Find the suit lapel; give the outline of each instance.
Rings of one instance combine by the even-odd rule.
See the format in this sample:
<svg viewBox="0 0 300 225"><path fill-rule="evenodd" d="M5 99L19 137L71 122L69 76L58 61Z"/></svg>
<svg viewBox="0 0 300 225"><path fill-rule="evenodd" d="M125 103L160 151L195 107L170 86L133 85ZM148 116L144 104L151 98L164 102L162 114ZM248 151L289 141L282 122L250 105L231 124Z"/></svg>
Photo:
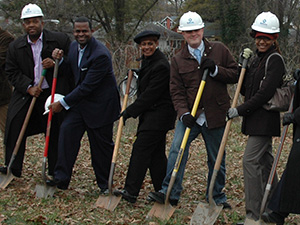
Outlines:
<svg viewBox="0 0 300 225"><path fill-rule="evenodd" d="M28 56L29 61L30 65L29 63L30 67L29 65L30 71L30 79L31 77L34 81L34 62L33 55L32 51L31 46L28 42L27 40L27 36L25 34L24 39L24 43L25 45L23 46L22 44L22 48L24 47L25 49L25 51ZM26 60L25 58L24 60Z"/></svg>
<svg viewBox="0 0 300 225"><path fill-rule="evenodd" d="M71 66L74 77L75 84L76 86L79 80L80 74L79 70L80 71L77 65L78 65L78 45L75 41L70 48L69 50L68 59L70 66Z"/></svg>

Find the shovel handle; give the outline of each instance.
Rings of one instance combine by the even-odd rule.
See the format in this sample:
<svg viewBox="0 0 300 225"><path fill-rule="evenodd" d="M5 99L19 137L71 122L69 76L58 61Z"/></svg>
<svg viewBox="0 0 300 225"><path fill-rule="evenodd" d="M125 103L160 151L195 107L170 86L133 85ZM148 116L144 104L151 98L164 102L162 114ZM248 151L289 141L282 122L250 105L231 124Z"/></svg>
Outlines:
<svg viewBox="0 0 300 225"><path fill-rule="evenodd" d="M115 164L116 162L120 144L121 134L122 136L123 121L123 117L124 116L120 117L117 132L117 134L114 147L111 165L110 170L108 183L108 187L110 195L112 194L113 176L115 168ZM133 74L132 70L129 70L128 75L127 84L122 106L122 112L126 109L127 105L130 88L131 83L133 75Z"/></svg>
<svg viewBox="0 0 300 225"><path fill-rule="evenodd" d="M227 121L223 136L219 149L218 155L215 163L214 170L219 170L223 156L223 155L227 141L231 124L232 124L232 119L231 119ZM242 67L237 86L234 97L232 103L231 108L235 108L237 104L239 95L241 89L245 74L246 70L246 68ZM243 62L248 60L244 59ZM243 64L244 66L244 63Z"/></svg>
<svg viewBox="0 0 300 225"><path fill-rule="evenodd" d="M191 129L188 126L185 131L183 139L178 154L171 177L168 187L167 191L165 205L169 204L169 197L176 178L181 162L184 152L186 145L190 132ZM208 70L206 69L203 74L201 82L199 86L198 90L193 106L191 114L193 116L195 116L201 99L204 89L206 83L206 79L208 74Z"/></svg>
<svg viewBox="0 0 300 225"><path fill-rule="evenodd" d="M17 154L23 138L32 113L37 97L33 97L32 99L29 107L25 118L20 132L15 146L12 154L11 159L8 166L8 169L9 171L15 158ZM38 87L42 87L41 86L44 80L46 73L46 69L43 69L41 77L38 84Z"/></svg>
<svg viewBox="0 0 300 225"><path fill-rule="evenodd" d="M50 139L51 123L53 114L52 109L51 107L48 114L47 128L46 131L45 143L44 152L44 157L45 159L48 155L48 152ZM54 99L56 88L57 80L59 64L59 60L57 59L56 58L55 63L53 77L51 93L51 105L54 101Z"/></svg>
<svg viewBox="0 0 300 225"><path fill-rule="evenodd" d="M120 117L118 127L116 139L115 143L113 156L112 161L114 163L116 162L116 158L118 154L118 150L120 145L120 141L122 132L123 125L124 125L123 121L123 117L124 116ZM129 70L128 75L128 81L127 79L126 89L123 101L122 108L122 112L126 109L129 95L130 87L133 75L133 74L132 70Z"/></svg>
<svg viewBox="0 0 300 225"><path fill-rule="evenodd" d="M199 87L194 103L191 114L193 116L195 116L203 93L206 82L206 79L208 74L208 70L205 70ZM177 173L182 159L184 150L191 130L188 126L185 131L183 139L180 147L179 158L177 158L174 169L174 173L175 171Z"/></svg>
<svg viewBox="0 0 300 225"><path fill-rule="evenodd" d="M227 121L224 132L219 149L216 161L215 162L214 168L210 183L209 190L209 204L216 204L213 200L213 189L216 179L218 172L220 168L225 149L225 148L229 134L230 127L232 122L232 119L231 119ZM241 89L245 74L248 61L248 59L244 59L243 62L237 86L232 103L231 108L235 108L236 107L239 95Z"/></svg>

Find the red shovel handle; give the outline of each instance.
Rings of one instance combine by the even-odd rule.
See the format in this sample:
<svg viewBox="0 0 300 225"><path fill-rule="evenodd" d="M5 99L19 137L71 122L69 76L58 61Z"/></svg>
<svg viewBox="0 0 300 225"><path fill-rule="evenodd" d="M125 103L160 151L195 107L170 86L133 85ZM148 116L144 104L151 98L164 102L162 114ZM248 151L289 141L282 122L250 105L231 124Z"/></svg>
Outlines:
<svg viewBox="0 0 300 225"><path fill-rule="evenodd" d="M44 153L44 157L47 157L48 155L49 144L50 140L50 136L51 124L53 112L52 113L52 108L50 108L48 115L47 128L46 133L45 144ZM53 76L52 86L51 93L51 105L54 101L54 98L56 89L57 77L58 71L59 61L60 60L56 59L55 64Z"/></svg>

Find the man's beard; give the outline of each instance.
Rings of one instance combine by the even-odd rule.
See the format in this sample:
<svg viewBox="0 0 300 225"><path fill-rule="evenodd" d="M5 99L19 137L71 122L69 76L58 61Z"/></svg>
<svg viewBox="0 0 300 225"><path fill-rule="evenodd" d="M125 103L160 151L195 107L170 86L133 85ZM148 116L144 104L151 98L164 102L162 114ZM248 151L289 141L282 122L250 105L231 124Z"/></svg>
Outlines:
<svg viewBox="0 0 300 225"><path fill-rule="evenodd" d="M40 36L40 32L39 34L29 35L30 40L37 40Z"/></svg>

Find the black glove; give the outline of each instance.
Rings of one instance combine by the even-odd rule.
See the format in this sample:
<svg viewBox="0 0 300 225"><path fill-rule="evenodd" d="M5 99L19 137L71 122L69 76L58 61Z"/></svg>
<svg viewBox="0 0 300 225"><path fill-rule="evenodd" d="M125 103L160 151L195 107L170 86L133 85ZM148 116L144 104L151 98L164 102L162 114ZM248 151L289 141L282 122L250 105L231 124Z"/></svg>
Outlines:
<svg viewBox="0 0 300 225"><path fill-rule="evenodd" d="M209 72L213 74L215 71L216 66L214 61L212 59L205 57L207 58L203 58L203 60L200 66L202 68L205 70L205 69L209 69L207 70L211 71Z"/></svg>
<svg viewBox="0 0 300 225"><path fill-rule="evenodd" d="M282 122L283 126L290 125L288 124L293 123L295 122L294 118L294 114L292 113L285 113L283 116L283 120Z"/></svg>
<svg viewBox="0 0 300 225"><path fill-rule="evenodd" d="M195 125L196 121L196 118L194 117L190 114L187 114L183 116L182 119L183 124L187 127L191 128Z"/></svg>
<svg viewBox="0 0 300 225"><path fill-rule="evenodd" d="M122 112L121 113L119 117L123 117L123 124L125 127L125 123L127 119L132 117L126 110L126 109Z"/></svg>
<svg viewBox="0 0 300 225"><path fill-rule="evenodd" d="M294 79L297 80L299 79L300 75L300 69L296 69L293 75Z"/></svg>

